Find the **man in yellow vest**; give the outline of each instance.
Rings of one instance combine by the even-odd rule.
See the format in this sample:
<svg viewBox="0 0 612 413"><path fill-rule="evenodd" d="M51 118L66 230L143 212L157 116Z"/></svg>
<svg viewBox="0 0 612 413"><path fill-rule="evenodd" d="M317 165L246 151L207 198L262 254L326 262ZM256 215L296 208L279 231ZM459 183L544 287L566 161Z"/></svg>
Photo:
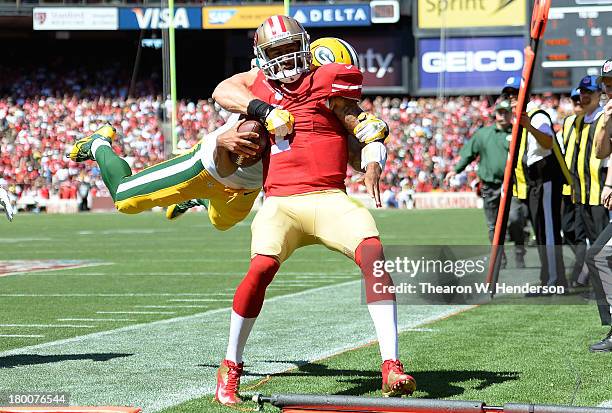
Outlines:
<svg viewBox="0 0 612 413"><path fill-rule="evenodd" d="M595 240L609 221L608 212L601 204L601 194L607 170L607 163L596 157L594 136L604 125L603 108L600 104L601 90L596 76L585 76L581 81L579 87L584 114L575 125L575 131L577 146L573 154L575 161L572 166L574 198L584 222L588 237L591 241Z"/></svg>
<svg viewBox="0 0 612 413"><path fill-rule="evenodd" d="M540 273L540 282L542 286L567 286L562 253L561 222L561 194L563 181L572 182L552 127L552 121L548 113L530 101L526 110L518 120L523 128L518 147L518 161L514 172L515 176L513 192L528 207L530 220L534 229L541 264ZM502 90L502 97L510 99L512 106L516 105L521 80L511 76Z"/></svg>
<svg viewBox="0 0 612 413"><path fill-rule="evenodd" d="M584 224L579 214L577 214L573 198L571 185L564 184L562 194L562 223L563 239L566 244L570 246L575 255L575 260L570 279L570 286L575 287L584 286L587 281L587 272L583 270L585 262L586 246L586 232L584 228ZM581 118L584 111L581 103L579 88L572 89L570 97L573 105L573 114L568 116L563 120L562 127L560 134L566 164L569 170L572 171L572 164L573 154L576 147L576 140L575 125Z"/></svg>
<svg viewBox="0 0 612 413"><path fill-rule="evenodd" d="M606 227L599 235L587 252L587 263L592 273L592 283L597 297L599 313L602 325L609 327L612 323L612 223L608 223ZM605 208L612 211L612 169L608 165L610 156L612 152L612 59L605 62L601 69L601 74L597 80L601 84L609 99L600 116L601 120L601 126L595 133L594 145L596 158L605 163L607 169L603 186L600 192L600 201ZM607 335L600 341L590 346L590 352L612 352L612 327Z"/></svg>

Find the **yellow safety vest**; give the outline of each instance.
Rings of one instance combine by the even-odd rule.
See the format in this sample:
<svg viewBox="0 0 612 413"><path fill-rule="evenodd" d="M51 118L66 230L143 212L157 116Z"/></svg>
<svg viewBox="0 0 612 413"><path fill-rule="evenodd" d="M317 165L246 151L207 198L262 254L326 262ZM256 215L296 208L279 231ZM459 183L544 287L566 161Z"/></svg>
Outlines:
<svg viewBox="0 0 612 413"><path fill-rule="evenodd" d="M565 152L564 160L569 170L573 174L575 166L572 162L576 145L576 139L575 126L578 120L579 122L581 117L582 116L572 115L565 118L563 124L563 130L562 135L564 144ZM571 185L565 183L563 186L562 195L572 196Z"/></svg>
<svg viewBox="0 0 612 413"><path fill-rule="evenodd" d="M602 129L604 125L603 118L605 117L600 114L598 118L590 124L584 123L584 116L577 124L575 133L577 148L573 155L573 163L575 167L572 171L574 178L574 202L585 205L601 205L601 190L606 178L606 170L604 160L596 158L594 139L596 132Z"/></svg>
<svg viewBox="0 0 612 413"><path fill-rule="evenodd" d="M517 163L515 170L515 179L513 187L513 195L523 200L527 199L528 187L525 172L527 169L527 143L528 141L526 128L523 128L521 138ZM572 177L567 167L560 148L556 138L553 135L552 139L553 143L552 151L559 165L566 183L571 184L572 182ZM550 117L547 112L541 109L535 109L527 113L530 119L538 113L543 113L550 121Z"/></svg>

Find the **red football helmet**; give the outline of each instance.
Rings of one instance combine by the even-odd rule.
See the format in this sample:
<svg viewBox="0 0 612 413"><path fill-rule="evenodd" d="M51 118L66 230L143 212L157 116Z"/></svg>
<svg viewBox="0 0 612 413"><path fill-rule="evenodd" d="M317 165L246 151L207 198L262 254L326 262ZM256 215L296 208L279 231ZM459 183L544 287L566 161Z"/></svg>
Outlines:
<svg viewBox="0 0 612 413"><path fill-rule="evenodd" d="M254 37L254 53L259 62L260 67L267 79L290 83L296 81L302 74L310 71L311 58L309 35L298 21L290 17L282 15L276 15L268 18L258 28ZM279 55L269 51L284 45L296 44L295 51L284 52Z"/></svg>

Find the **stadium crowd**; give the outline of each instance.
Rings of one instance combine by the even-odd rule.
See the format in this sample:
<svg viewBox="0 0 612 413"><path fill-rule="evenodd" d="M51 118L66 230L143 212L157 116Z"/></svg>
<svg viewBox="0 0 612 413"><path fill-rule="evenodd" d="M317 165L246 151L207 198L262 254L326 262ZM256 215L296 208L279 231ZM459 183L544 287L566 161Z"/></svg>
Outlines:
<svg viewBox="0 0 612 413"><path fill-rule="evenodd" d="M5 87L0 86L0 184L8 189L21 203L35 209L43 205L48 198L74 199L79 197L83 184L91 189L91 196L107 193L95 163L76 164L65 157L73 142L108 120L118 131L120 136L115 147L135 171L163 160L169 150L162 128L162 115L168 112L162 99L154 94L154 77L137 85L135 98L129 98L127 88L112 87L108 84L129 84L125 81L114 83L108 81L118 78L116 67L101 73L94 78L87 78L86 71L76 71L68 76L56 77L34 68L19 73L3 73ZM386 205L398 205L407 192L452 191L472 191L477 181L474 163L448 187L442 180L458 159L458 153L464 142L480 127L492 123L493 98L461 96L438 98L380 97L363 99L362 107L381 117L390 124L389 157L383 176L383 195ZM188 149L213 130L223 124L224 118L210 99L193 102L180 102L178 109L178 148ZM570 113L572 107L570 99L551 95L535 98L550 114L557 128L566 114ZM347 182L348 192L357 193L366 190L359 181L360 175L349 168Z"/></svg>

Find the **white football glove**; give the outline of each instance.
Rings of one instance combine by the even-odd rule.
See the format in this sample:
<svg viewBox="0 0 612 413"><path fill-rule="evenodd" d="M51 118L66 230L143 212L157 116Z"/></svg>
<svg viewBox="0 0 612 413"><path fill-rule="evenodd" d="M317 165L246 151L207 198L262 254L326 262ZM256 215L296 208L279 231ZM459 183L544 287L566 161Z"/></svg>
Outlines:
<svg viewBox="0 0 612 413"><path fill-rule="evenodd" d="M0 187L0 205L4 208L6 216L9 221L12 221L14 213L14 211L9 198L8 193L4 188Z"/></svg>
<svg viewBox="0 0 612 413"><path fill-rule="evenodd" d="M289 111L277 108L273 108L267 115L265 119L265 126L268 131L276 136L283 137L293 132L294 118L292 114Z"/></svg>
<svg viewBox="0 0 612 413"><path fill-rule="evenodd" d="M361 143L365 143L367 144L379 140L385 140L389 133L388 125L382 120L371 114L364 112L362 112L358 117L359 124L354 129L354 135Z"/></svg>

